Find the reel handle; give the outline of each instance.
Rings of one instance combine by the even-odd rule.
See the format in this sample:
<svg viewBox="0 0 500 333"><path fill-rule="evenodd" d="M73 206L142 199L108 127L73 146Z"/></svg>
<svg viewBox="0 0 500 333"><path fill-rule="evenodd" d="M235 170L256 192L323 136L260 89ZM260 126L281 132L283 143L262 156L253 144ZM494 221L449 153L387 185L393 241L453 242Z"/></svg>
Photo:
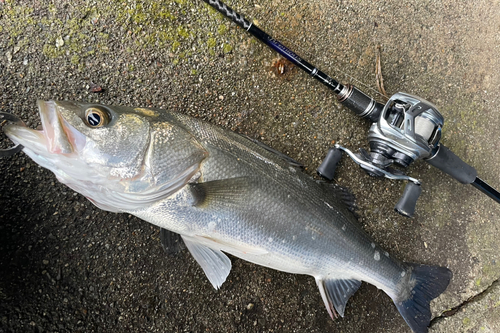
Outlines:
<svg viewBox="0 0 500 333"><path fill-rule="evenodd" d="M439 144L437 153L436 153L431 157L424 160L429 164L439 169L443 172L451 176L461 183L464 184L469 184L473 183L476 179L477 175L477 171L471 166L466 163L462 160L449 149L443 145Z"/></svg>

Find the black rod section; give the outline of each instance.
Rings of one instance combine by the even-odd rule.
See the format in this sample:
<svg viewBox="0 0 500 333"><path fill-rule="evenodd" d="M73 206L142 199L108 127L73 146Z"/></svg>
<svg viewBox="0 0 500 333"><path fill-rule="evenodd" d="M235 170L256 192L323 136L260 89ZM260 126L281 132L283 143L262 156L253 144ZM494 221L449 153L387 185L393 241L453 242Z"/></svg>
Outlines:
<svg viewBox="0 0 500 333"><path fill-rule="evenodd" d="M313 77L325 85L336 93L338 101L361 117L367 118L373 122L377 122L384 106L383 104L377 102L371 97L365 94L357 88L352 85L343 85L300 57L292 51L239 14L219 0L202 0L233 21L252 35Z"/></svg>
<svg viewBox="0 0 500 333"><path fill-rule="evenodd" d="M202 0L217 10L225 16L233 20L237 24L262 42L270 47L281 55L306 72L331 89L337 94L341 92L344 86L300 57L278 41L259 28L219 0Z"/></svg>
<svg viewBox="0 0 500 333"><path fill-rule="evenodd" d="M498 203L500 203L500 193L485 182L478 177L476 177L476 179L471 184L482 192L487 195Z"/></svg>

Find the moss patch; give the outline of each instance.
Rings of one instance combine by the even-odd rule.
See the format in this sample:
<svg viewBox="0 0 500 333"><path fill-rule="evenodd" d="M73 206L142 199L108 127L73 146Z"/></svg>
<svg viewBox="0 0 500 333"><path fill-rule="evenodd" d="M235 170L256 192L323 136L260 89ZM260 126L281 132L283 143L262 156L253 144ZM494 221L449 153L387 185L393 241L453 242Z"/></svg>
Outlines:
<svg viewBox="0 0 500 333"><path fill-rule="evenodd" d="M118 47L123 47L132 52L147 49L164 49L174 53L172 63L178 63L196 54L215 55L217 44L222 45L222 52L227 53L234 48L228 43L230 39L227 19L210 9L207 5L181 0L175 0L160 2L149 0L136 1L116 0L104 3L84 3L77 6L69 6L63 3L39 3L36 11L28 6L19 5L13 0L7 0L0 8L0 30L3 38L8 37L10 46L18 46L20 37L29 29L38 29L39 39L29 41L30 47L40 49L46 57L51 59L64 57L74 64L81 63L85 58L95 54L108 53L111 47L117 47L111 37L116 30L126 31L126 37ZM214 36L225 35L226 43L219 43ZM197 48L192 45L205 46ZM241 30L233 33L240 34Z"/></svg>

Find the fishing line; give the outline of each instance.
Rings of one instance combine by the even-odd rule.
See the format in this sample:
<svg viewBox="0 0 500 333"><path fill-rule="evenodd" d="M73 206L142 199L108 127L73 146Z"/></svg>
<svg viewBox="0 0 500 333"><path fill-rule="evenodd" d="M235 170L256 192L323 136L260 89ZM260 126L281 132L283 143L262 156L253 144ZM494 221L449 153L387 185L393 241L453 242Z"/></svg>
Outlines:
<svg viewBox="0 0 500 333"><path fill-rule="evenodd" d="M326 179L333 179L335 169L343 153L347 153L357 164L371 176L407 180L408 182L400 199L394 208L397 212L410 218L414 213L416 202L421 193L420 181L405 175L399 170L392 168L393 163L405 168L415 161L421 159L464 184L471 184L500 204L500 193L494 189L477 176L477 171L440 143L444 118L433 104L417 96L400 92L395 94L383 105L354 86L349 84L345 85L324 73L317 67L302 58L280 42L262 30L250 21L219 0L202 0L285 58L333 91L337 96L338 101L361 117L369 119L373 122L368 133L370 152L361 149L357 154L344 147L337 145L330 149L317 172Z"/></svg>
<svg viewBox="0 0 500 333"><path fill-rule="evenodd" d="M348 67L353 65L342 58L335 57L335 61L331 61L332 55L320 57L325 52L315 47L320 44L316 42L311 42L312 38L308 37L302 37L301 40L305 43L298 43L299 38L287 37L286 33L282 33L278 25L282 24L287 25L282 21L289 18L277 13L278 9L272 9L269 7L264 8L259 5L255 5L255 10L250 10L255 18L260 18L251 22L259 22L256 24L272 35L279 35L280 40L291 49L298 50L298 54L310 59L315 59L321 67L332 69L336 76L343 77L343 81L352 82L382 99L387 100L387 97L377 90L374 85L370 85L341 69L340 66ZM296 6L292 6L286 10L292 16L297 13ZM373 59L373 68L369 70L370 74L375 72L375 63L376 59ZM319 5L307 3L301 6L310 8L313 5ZM378 47L374 44L373 48ZM310 51L314 48L314 52ZM335 33L332 28L332 33Z"/></svg>

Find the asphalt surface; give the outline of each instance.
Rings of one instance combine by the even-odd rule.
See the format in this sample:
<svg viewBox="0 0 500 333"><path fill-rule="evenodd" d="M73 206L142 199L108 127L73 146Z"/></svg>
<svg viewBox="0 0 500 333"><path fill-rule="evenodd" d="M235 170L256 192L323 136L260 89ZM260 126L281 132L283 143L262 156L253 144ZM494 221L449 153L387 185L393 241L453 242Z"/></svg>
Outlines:
<svg viewBox="0 0 500 333"><path fill-rule="evenodd" d="M284 74L279 73L276 54L198 0L156 1L26 1L0 0L0 110L17 114L32 128L40 124L35 104L37 99L62 99L170 109L195 116L259 140L303 163L311 176L334 141L353 149L368 148L366 134L370 124L339 106L331 92L297 69L287 67ZM59 182L51 173L35 165L25 154L0 159L0 332L410 332L389 298L375 287L364 284L348 303L345 317L332 321L325 310L313 278L282 273L232 258L233 268L221 290L214 290L188 251L167 257L160 246L158 228L131 216L103 212ZM437 105L446 120L442 142L479 171L481 178L500 189L500 154L497 146L500 123L498 115L500 75L500 2L412 1L245 1L227 3L320 68L343 82L351 82L383 102L376 88L375 71L377 47L380 53L384 83L388 94L403 91L424 97ZM344 158L334 181L351 189L356 196L360 223L387 251L405 261L448 266L455 274L447 291L432 304L434 316L431 332L500 332L500 268L499 205L470 186L462 185L422 162L411 166L408 174L424 182L415 217L408 220L392 212L405 184L369 177L352 162ZM2 148L9 144L2 136Z"/></svg>

